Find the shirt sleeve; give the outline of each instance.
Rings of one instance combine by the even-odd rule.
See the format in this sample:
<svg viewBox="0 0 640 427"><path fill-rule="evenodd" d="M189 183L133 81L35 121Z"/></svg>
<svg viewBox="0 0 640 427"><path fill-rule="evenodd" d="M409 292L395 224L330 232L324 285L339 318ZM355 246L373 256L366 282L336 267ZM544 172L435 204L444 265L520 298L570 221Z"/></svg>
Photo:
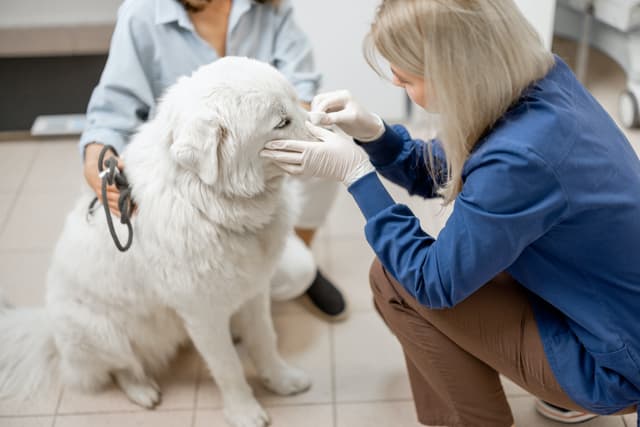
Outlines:
<svg viewBox="0 0 640 427"><path fill-rule="evenodd" d="M142 51L149 57L153 54L153 47L142 23L136 25L136 21L123 13L121 8L112 39L108 58L99 82L92 93L87 110L87 124L79 143L80 154L84 156L84 149L89 143L96 142L113 145L120 153L124 149L132 134L142 122L146 121L154 99Z"/></svg>
<svg viewBox="0 0 640 427"><path fill-rule="evenodd" d="M438 188L446 182L446 162L444 153L440 144L436 139L427 142L417 139L412 139L406 128L400 125L388 126L385 122L385 132L379 139L369 142L357 142L368 154L371 162L378 172L386 178L404 188L412 195L417 195L427 198L438 197Z"/></svg>
<svg viewBox="0 0 640 427"><path fill-rule="evenodd" d="M383 265L421 304L434 309L446 308L455 306L513 263L525 248L533 244L559 222L568 208L565 194L555 175L541 158L531 153L511 151L488 155L467 170L463 189L456 199L453 211L437 240L423 231L417 218L407 206L394 203L374 173L370 174L353 184L349 189L367 219L365 230L367 239Z"/></svg>
<svg viewBox="0 0 640 427"><path fill-rule="evenodd" d="M293 8L289 1L284 1L280 4L278 13L280 17L279 26L275 38L273 57L273 65L286 76L296 89L300 100L306 102L311 102L317 91L322 77L315 70L312 48L309 39L294 21Z"/></svg>

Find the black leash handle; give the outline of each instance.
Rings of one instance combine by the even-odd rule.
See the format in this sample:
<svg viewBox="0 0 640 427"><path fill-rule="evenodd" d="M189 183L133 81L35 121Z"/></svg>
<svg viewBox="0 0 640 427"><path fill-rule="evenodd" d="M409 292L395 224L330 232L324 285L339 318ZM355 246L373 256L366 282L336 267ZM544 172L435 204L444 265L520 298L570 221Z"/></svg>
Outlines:
<svg viewBox="0 0 640 427"><path fill-rule="evenodd" d="M133 229L130 217L133 211L133 202L131 196L131 189L124 173L118 170L117 165L117 160L118 154L116 149L109 145L105 145L100 152L98 160L98 171L102 181L101 188L102 201L109 230L116 247L122 252L126 251L131 247L133 238ZM118 207L121 213L120 222L126 226L128 230L128 235L127 242L123 245L120 241L116 233L111 212L109 208L107 196L107 185L115 185L119 192ZM105 162L104 157L108 151L113 151L114 157L108 158Z"/></svg>

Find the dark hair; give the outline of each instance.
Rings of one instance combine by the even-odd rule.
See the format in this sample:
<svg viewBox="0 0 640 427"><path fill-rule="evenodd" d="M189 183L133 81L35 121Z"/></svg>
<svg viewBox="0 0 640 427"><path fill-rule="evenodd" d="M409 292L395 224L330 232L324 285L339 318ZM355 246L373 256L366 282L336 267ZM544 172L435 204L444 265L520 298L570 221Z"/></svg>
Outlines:
<svg viewBox="0 0 640 427"><path fill-rule="evenodd" d="M177 0L185 7L186 11L195 12L202 10L207 3L210 3L211 0ZM281 0L254 0L261 4L270 4L276 6Z"/></svg>

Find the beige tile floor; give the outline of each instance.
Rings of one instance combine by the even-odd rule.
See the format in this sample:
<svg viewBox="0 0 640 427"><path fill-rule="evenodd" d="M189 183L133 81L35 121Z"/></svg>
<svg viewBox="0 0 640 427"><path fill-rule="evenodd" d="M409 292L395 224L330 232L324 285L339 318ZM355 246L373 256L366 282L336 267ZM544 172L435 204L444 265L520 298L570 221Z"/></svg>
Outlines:
<svg viewBox="0 0 640 427"><path fill-rule="evenodd" d="M314 380L313 388L305 394L287 398L278 397L268 393L260 386L251 367L247 363L247 373L259 399L268 409L275 427L406 427L417 426L408 382L399 346L373 310L367 280L368 267L373 255L362 236L363 219L347 193L341 191L328 221L316 240L314 250L321 267L345 290L352 310L351 318L342 323L329 325L309 314L299 301L275 305L274 314L282 351L287 358L308 371ZM46 270L53 245L72 202L78 193L82 182L75 141L69 140L0 142L0 285L17 305L37 306L42 304ZM185 349L173 364L171 370L160 380L163 390L163 403L154 411L146 411L133 405L114 387L96 396L59 389L37 400L28 402L0 402L0 427L107 427L224 426L219 392L206 372L200 357L191 349ZM595 53L592 58L588 86L616 118L617 94L625 87L622 71L602 55ZM556 425L540 418L533 410L533 396L505 380L506 391L519 427ZM439 205L409 198L392 185L391 190L398 200L409 204L420 217L425 228L436 235L446 218L447 210L440 209ZM599 418L585 425L593 427L635 427L635 416ZM627 133L640 153L640 131ZM560 42L556 48L570 56L571 46ZM241 357L246 360L245 353L239 347Z"/></svg>

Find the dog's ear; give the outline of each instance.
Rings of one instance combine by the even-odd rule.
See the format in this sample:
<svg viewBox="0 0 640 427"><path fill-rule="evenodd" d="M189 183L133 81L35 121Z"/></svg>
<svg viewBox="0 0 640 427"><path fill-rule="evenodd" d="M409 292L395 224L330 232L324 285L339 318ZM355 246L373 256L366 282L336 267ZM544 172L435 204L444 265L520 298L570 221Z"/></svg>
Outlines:
<svg viewBox="0 0 640 427"><path fill-rule="evenodd" d="M178 124L173 131L173 140L170 149L173 159L181 166L197 174L204 183L211 186L217 181L219 169L220 146L227 137L227 130L217 117L192 117L185 123Z"/></svg>

